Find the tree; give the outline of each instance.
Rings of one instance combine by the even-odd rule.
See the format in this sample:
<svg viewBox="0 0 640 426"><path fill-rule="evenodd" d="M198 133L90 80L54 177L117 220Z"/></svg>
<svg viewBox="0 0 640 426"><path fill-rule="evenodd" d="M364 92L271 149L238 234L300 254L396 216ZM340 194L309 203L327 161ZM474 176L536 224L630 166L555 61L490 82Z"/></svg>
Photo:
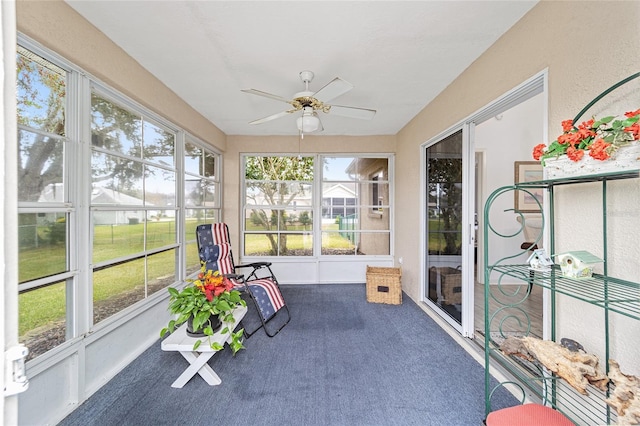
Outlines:
<svg viewBox="0 0 640 426"><path fill-rule="evenodd" d="M21 127L18 138L19 149L18 174L20 194L20 201L38 201L43 191L48 185L63 183L64 174L66 102L67 81L66 72L48 61L18 46L16 59L17 75L17 120ZM175 138L172 133L163 131L150 123L145 123L141 117L92 92L91 105L91 116L92 146L122 153L135 158L141 158L141 149L146 159L158 156L173 157ZM140 162L128 159L113 157L94 151L92 164L93 182L109 181L107 187L135 195L135 183L145 172ZM145 129L150 136L143 139Z"/></svg>
<svg viewBox="0 0 640 426"><path fill-rule="evenodd" d="M300 213L299 221L303 226L306 231L307 224L308 225L312 224L312 220L310 216L308 211L304 211Z"/></svg>
<svg viewBox="0 0 640 426"><path fill-rule="evenodd" d="M303 182L312 182L314 174L314 157L290 157L286 156L276 157L260 156L246 158L245 177L247 181L247 196L252 199L255 205L269 205L273 214L268 215L263 208L257 207L252 209L250 217L251 221L262 229L269 231L280 231L278 234L266 233L271 249L271 254L277 254L286 255L288 251L287 244L287 234L282 232L287 230L286 209L300 195L304 194L305 188Z"/></svg>
<svg viewBox="0 0 640 426"><path fill-rule="evenodd" d="M17 96L16 103L18 124L38 130L45 133L30 132L20 129L19 134L19 148L18 177L21 201L37 201L46 185L62 182L64 153L62 139L65 135L65 108L66 80L64 74L60 74L53 66L49 68L18 53L16 60L17 68Z"/></svg>
<svg viewBox="0 0 640 426"><path fill-rule="evenodd" d="M430 158L428 161L429 200L438 199L439 203L439 211L435 213L443 219L443 234L445 241L444 254L460 254L460 234L459 229L462 218L461 216L462 210L461 202L462 198L462 162L460 158Z"/></svg>

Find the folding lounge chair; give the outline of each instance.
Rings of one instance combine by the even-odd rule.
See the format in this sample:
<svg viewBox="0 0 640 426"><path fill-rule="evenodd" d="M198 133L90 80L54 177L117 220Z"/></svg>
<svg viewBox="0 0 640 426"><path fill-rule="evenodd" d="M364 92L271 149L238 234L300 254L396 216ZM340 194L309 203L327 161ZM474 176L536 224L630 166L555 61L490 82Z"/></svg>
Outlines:
<svg viewBox="0 0 640 426"><path fill-rule="evenodd" d="M244 330L247 338L262 327L270 338L274 336L291 320L290 314L279 287L277 280L270 267L272 263L266 262L258 262L249 264L235 265L233 260L227 224L222 223L199 225L196 229L198 247L201 261L205 262L207 269L218 270L234 282L234 285L247 294L255 306L261 325L250 331ZM281 310L287 316L273 326L271 322ZM249 269L247 273L242 275L238 274L242 269Z"/></svg>

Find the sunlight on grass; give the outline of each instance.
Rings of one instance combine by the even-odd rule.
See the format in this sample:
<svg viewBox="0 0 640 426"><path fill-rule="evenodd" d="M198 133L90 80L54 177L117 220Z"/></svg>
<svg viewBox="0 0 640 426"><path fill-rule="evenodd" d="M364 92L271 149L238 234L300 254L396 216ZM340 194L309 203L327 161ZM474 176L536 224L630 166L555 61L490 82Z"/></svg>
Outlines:
<svg viewBox="0 0 640 426"><path fill-rule="evenodd" d="M41 326L58 321L64 321L66 309L65 304L66 299L65 294L65 282L60 282L49 286L24 293L19 294L18 298L19 306L19 336L24 336L28 331L33 330Z"/></svg>

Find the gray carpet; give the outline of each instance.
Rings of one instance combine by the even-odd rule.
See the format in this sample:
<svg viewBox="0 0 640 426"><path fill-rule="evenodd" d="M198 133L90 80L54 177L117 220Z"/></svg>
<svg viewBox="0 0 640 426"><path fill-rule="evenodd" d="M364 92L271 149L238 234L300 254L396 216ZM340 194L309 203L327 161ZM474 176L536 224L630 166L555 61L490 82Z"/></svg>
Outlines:
<svg viewBox="0 0 640 426"><path fill-rule="evenodd" d="M366 303L364 284L336 285L283 285L283 292L293 319L278 335L269 339L261 329L244 343L247 348L234 357L228 349L216 355L208 362L222 379L222 385L210 387L197 375L181 389L171 389L171 384L188 365L178 352L161 352L159 341L64 420L61 425L299 425L481 425L484 417L484 369L414 303L405 295L402 306ZM493 398L493 409L516 404L516 399L501 388Z"/></svg>

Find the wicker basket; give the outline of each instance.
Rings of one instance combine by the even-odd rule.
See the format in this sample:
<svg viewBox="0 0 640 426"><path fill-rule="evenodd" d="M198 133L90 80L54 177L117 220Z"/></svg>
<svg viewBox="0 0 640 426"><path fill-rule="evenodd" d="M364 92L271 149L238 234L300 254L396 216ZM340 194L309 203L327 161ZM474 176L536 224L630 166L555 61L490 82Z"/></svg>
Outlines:
<svg viewBox="0 0 640 426"><path fill-rule="evenodd" d="M402 304L401 272L401 268L385 267L375 267L367 266L366 279L366 294L367 302L375 303L398 304Z"/></svg>
<svg viewBox="0 0 640 426"><path fill-rule="evenodd" d="M434 301L438 300L441 303L445 305L462 304L461 281L461 270L449 267L431 267L429 273L429 298ZM438 294L438 290L441 292Z"/></svg>

